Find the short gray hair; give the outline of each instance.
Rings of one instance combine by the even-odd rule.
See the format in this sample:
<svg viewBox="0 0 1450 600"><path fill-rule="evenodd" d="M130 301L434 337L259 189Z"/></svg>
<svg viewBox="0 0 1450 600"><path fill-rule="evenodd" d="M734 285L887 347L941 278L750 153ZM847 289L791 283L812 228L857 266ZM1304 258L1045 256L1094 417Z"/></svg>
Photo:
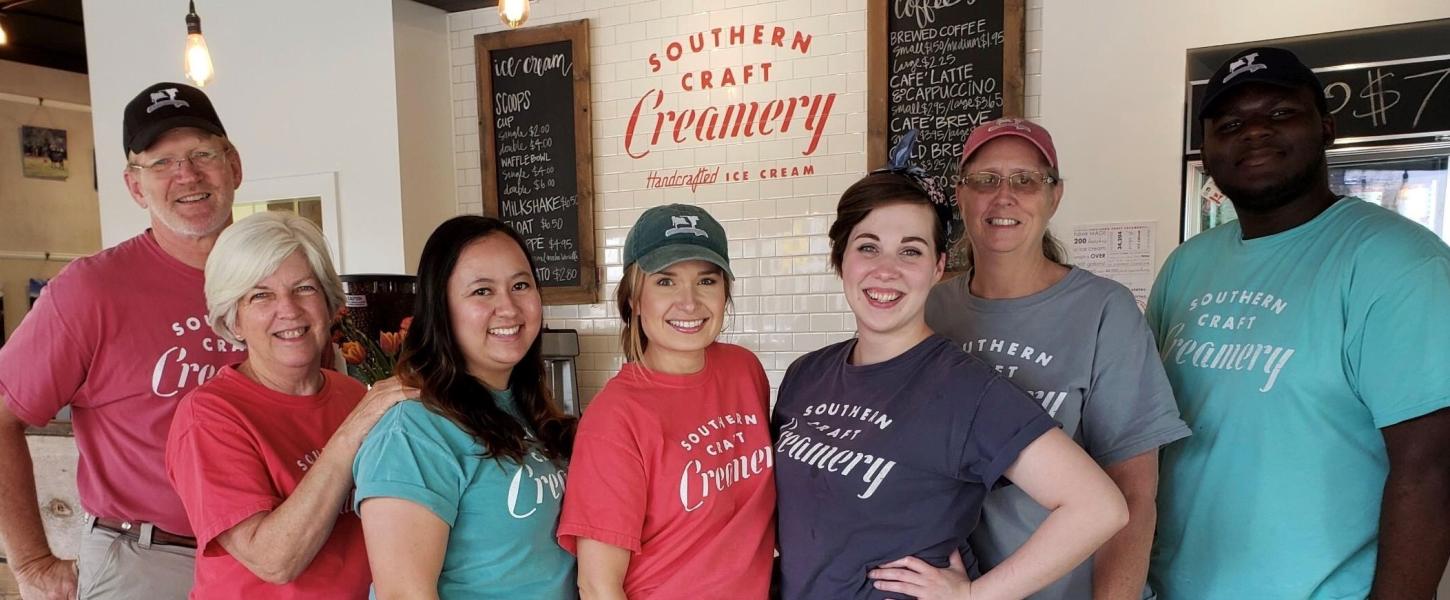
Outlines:
<svg viewBox="0 0 1450 600"><path fill-rule="evenodd" d="M334 314L343 304L342 286L331 260L325 239L316 225L301 216L284 212L264 212L249 216L226 228L219 236L206 261L204 287L208 314L207 321L218 336L232 344L242 343L233 334L240 300L260 282L273 274L292 253L301 250L324 292L329 311Z"/></svg>

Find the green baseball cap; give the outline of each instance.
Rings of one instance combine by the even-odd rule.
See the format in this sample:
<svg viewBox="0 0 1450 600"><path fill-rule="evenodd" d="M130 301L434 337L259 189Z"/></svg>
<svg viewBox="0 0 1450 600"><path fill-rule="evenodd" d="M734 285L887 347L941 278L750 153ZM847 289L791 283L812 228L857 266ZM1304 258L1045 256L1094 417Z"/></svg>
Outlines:
<svg viewBox="0 0 1450 600"><path fill-rule="evenodd" d="M696 206L681 204L670 204L651 208L645 211L628 233L624 248L624 267L637 263L645 273L656 273L675 263L690 260L703 260L719 266L729 278L735 277L730 269L726 235L722 226L706 211Z"/></svg>

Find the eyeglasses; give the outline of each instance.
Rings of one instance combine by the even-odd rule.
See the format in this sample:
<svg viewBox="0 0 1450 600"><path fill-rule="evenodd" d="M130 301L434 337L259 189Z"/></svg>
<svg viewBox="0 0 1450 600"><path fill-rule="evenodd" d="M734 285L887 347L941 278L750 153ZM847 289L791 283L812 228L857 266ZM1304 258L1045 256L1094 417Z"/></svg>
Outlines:
<svg viewBox="0 0 1450 600"><path fill-rule="evenodd" d="M181 164L188 163L194 168L200 170L209 168L217 164L231 149L225 148L220 150L202 149L194 150L183 158L160 158L146 164L130 163L127 168L139 170L155 176L160 176L174 174Z"/></svg>
<svg viewBox="0 0 1450 600"><path fill-rule="evenodd" d="M1004 181L1009 183L1011 191L1024 194L1038 192L1046 185L1053 185L1060 182L1061 178L1035 171L1018 171L1005 176L990 172L979 172L953 176L952 181L954 187L966 187L974 192L985 193L992 193L999 189Z"/></svg>

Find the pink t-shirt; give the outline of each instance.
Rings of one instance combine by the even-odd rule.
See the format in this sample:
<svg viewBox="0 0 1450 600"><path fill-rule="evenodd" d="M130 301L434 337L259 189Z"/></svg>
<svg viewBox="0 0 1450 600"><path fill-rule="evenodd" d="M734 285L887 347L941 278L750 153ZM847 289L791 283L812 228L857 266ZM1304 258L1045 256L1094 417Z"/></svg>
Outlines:
<svg viewBox="0 0 1450 600"><path fill-rule="evenodd" d="M577 554L577 537L585 537L632 551L623 586L631 599L765 599L769 586L775 537L774 459L769 429L769 385L759 360L747 349L717 342L708 348L705 369L683 377L652 372L627 363L590 404L581 421L572 455L567 490L557 535L563 548Z"/></svg>
<svg viewBox="0 0 1450 600"><path fill-rule="evenodd" d="M151 522L170 533L192 535L182 507L164 473L164 448L174 409L183 396L227 364L244 360L247 354L219 339L206 323L202 270L187 266L164 252L149 230L114 247L70 264L47 285L37 302L0 352L0 391L9 410L30 425L41 426L70 403L79 459L77 480L80 502L87 512L105 518Z"/></svg>
<svg viewBox="0 0 1450 600"><path fill-rule="evenodd" d="M349 501L343 506L329 537L305 570L292 582L279 586L262 581L216 542L215 537L257 513L276 509L297 487L329 439L366 392L362 384L335 371L323 371L326 383L314 396L294 396L274 391L253 381L233 367L225 367L217 377L188 395L178 407L167 444L166 461L168 475L184 503L199 545L192 598L208 599L367 598L371 578L361 524Z"/></svg>

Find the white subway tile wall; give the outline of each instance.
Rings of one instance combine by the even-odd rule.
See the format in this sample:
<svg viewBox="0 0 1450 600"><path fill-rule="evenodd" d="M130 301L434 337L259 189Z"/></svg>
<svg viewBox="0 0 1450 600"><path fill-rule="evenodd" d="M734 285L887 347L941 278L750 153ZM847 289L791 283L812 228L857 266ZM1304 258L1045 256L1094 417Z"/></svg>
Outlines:
<svg viewBox="0 0 1450 600"><path fill-rule="evenodd" d="M547 327L577 329L582 351L577 363L581 399L586 405L623 363L618 344L619 320L612 299L622 271L622 246L629 228L645 208L673 202L698 204L722 222L730 238L735 299L721 339L756 351L775 390L790 363L804 353L853 336L856 324L843 299L839 280L830 269L828 231L838 196L866 171L866 0L534 0L527 27L588 18L590 25L596 244L604 282L600 304L545 307ZM665 91L667 109L679 110L813 94L838 94L816 150L800 159L810 140L809 131L750 139L656 146L642 159L631 158L624 149L625 128L639 98L653 88ZM493 8L449 14L459 215L483 213L473 36L504 30ZM678 62L663 60L659 72L651 72L650 53L664 54L667 44L713 28L760 24L812 36L808 53L767 46L708 46L695 55L687 49ZM693 193L687 188L647 189L646 178L652 171L692 170L700 166L745 169L757 173L778 163L782 167L813 165L814 176L702 185ZM734 67L771 62L769 80L707 91L681 91L683 73ZM1027 117L1039 117L1042 0L1026 1Z"/></svg>

